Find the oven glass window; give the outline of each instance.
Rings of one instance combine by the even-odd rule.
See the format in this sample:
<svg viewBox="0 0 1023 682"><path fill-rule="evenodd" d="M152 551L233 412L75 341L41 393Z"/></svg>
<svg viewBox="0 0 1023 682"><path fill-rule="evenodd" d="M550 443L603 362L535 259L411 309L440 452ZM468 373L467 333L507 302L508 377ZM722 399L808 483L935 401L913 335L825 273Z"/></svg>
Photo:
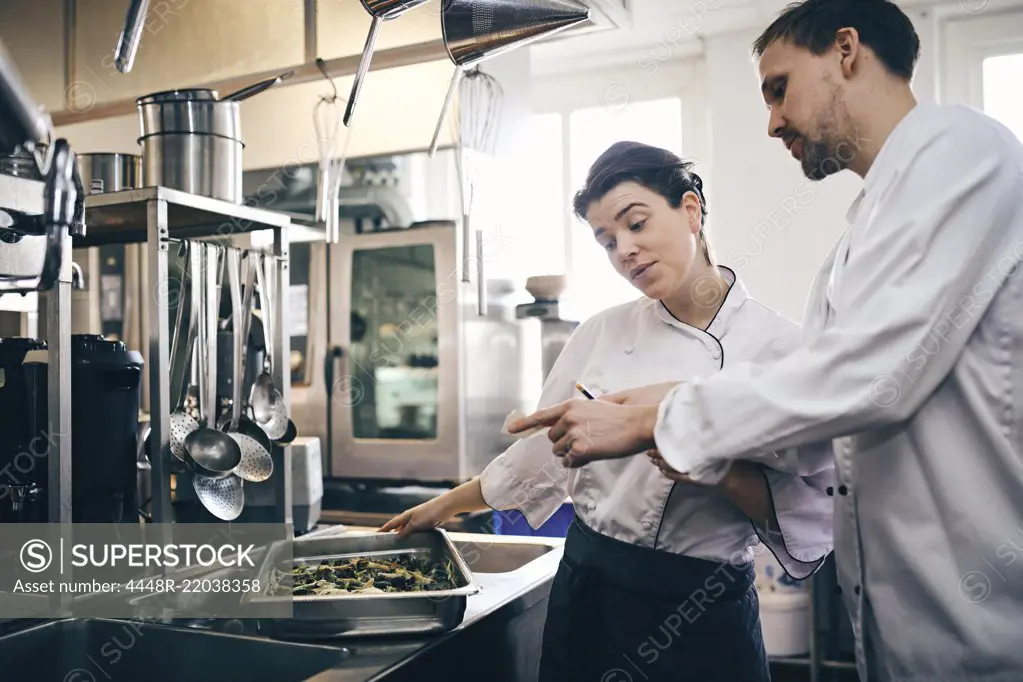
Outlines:
<svg viewBox="0 0 1023 682"><path fill-rule="evenodd" d="M358 389L358 398L352 406L354 438L431 440L437 438L438 387L438 342L435 253L432 244L355 250L353 257L351 319L352 382Z"/></svg>

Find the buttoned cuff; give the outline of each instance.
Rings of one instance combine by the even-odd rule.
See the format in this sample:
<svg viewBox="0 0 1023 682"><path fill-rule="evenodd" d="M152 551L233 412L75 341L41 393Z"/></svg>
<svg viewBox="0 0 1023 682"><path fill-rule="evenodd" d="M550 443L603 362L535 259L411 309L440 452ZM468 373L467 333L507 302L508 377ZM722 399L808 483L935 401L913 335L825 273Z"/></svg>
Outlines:
<svg viewBox="0 0 1023 682"><path fill-rule="evenodd" d="M654 431L654 440L661 457L678 472L688 475L692 480L707 484L715 484L721 481L730 470L731 461L710 461L701 456L700 437L702 431L697 416L689 406L692 389L691 384L683 383L671 389L658 406L658 413Z"/></svg>
<svg viewBox="0 0 1023 682"><path fill-rule="evenodd" d="M531 528L536 531L558 510L565 501L565 487L555 478L550 480L541 469L531 481L525 481L518 477L521 472L516 471L509 462L510 457L503 455L495 459L481 472L479 479L484 502L492 509L498 511L516 510L522 514ZM550 466L560 468L552 456Z"/></svg>

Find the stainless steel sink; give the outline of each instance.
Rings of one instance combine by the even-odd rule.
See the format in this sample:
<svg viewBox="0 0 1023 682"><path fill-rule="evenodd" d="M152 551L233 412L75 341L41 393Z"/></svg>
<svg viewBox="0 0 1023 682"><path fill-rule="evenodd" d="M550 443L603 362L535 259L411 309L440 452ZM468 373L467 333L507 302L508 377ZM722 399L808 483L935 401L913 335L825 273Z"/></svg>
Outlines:
<svg viewBox="0 0 1023 682"><path fill-rule="evenodd" d="M453 539L453 543L472 573L495 574L514 572L555 549L555 544L540 542L519 542L503 540L504 536L491 536L493 540L484 537L478 541Z"/></svg>
<svg viewBox="0 0 1023 682"><path fill-rule="evenodd" d="M114 682L150 679L156 682L220 682L238 679L263 679L278 682L300 682L334 666L350 654L341 649L174 628L143 623L100 619L73 619L54 621L0 638L0 669L5 679L32 680L36 682L80 682L99 680Z"/></svg>

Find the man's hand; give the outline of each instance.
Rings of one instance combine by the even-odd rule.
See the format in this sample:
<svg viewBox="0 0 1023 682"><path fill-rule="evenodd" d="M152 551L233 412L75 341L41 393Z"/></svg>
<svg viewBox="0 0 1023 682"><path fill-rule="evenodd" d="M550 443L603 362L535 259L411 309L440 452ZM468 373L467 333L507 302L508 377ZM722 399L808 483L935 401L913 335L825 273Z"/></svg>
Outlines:
<svg viewBox="0 0 1023 682"><path fill-rule="evenodd" d="M665 396L681 382L666 382L621 391L604 395L599 399L623 405L659 405Z"/></svg>
<svg viewBox="0 0 1023 682"><path fill-rule="evenodd" d="M508 425L509 432L514 434L538 427L550 427L548 437L554 445L554 454L563 458L563 464L568 467L580 467L591 461L629 456L654 447L653 432L657 417L657 405L622 405L603 400L574 399L540 410Z"/></svg>

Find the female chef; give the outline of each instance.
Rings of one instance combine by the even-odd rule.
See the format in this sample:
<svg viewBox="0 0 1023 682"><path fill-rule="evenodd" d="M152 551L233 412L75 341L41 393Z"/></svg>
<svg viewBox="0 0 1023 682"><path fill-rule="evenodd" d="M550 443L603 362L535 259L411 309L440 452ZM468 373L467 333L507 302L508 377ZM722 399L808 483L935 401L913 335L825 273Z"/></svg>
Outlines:
<svg viewBox="0 0 1023 682"><path fill-rule="evenodd" d="M393 518L380 529L407 532L435 527L457 514L486 509L521 511L533 529L541 526L569 496L576 512L550 596L541 657L540 682L644 680L728 680L758 682L770 680L760 626L753 565L753 550L762 540L792 577L802 580L816 571L832 548L831 499L824 491L834 481L833 456L826 445L794 453L752 453L715 486L697 485L668 467L655 452L568 469L551 452L551 442L543 432L520 439L488 465L479 477ZM617 272L645 295L638 300L607 309L581 324L563 349L542 391L541 408L579 396L577 385L598 394L672 380L690 380L716 372L726 361L765 360L783 355L798 343L800 328L751 298L732 270L714 265L704 228L707 211L702 182L687 163L665 150L628 141L612 145L594 164L574 201L575 214L587 222Z"/></svg>

